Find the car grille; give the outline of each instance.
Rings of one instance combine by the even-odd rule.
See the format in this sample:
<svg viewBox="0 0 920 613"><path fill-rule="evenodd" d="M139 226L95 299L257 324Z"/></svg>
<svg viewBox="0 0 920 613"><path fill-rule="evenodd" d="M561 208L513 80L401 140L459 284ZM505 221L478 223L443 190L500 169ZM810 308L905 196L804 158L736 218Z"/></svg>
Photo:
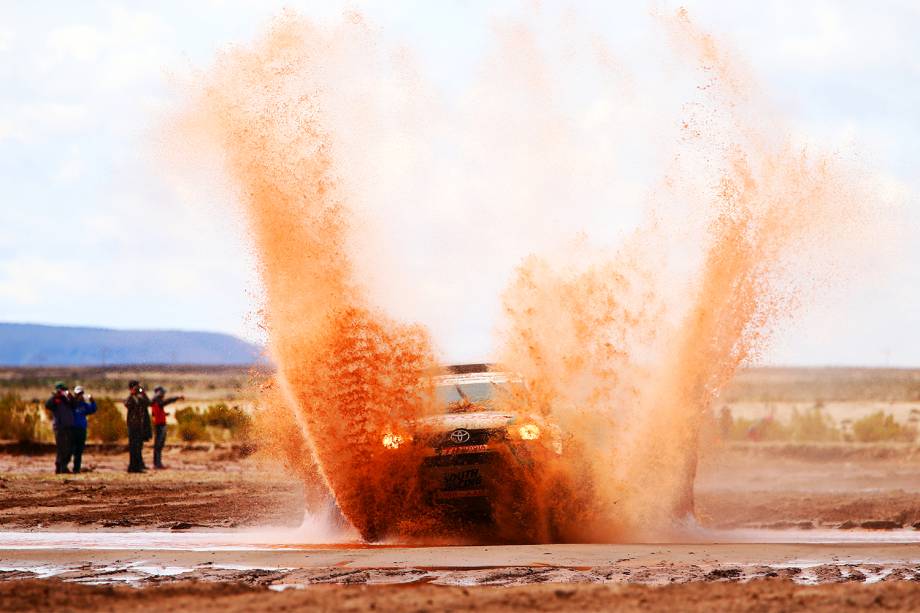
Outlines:
<svg viewBox="0 0 920 613"><path fill-rule="evenodd" d="M440 437L435 439L433 446L440 447L460 447L487 444L493 432L488 429L464 429L469 433L470 437L467 441L460 443L454 442L450 437L455 430L443 433Z"/></svg>

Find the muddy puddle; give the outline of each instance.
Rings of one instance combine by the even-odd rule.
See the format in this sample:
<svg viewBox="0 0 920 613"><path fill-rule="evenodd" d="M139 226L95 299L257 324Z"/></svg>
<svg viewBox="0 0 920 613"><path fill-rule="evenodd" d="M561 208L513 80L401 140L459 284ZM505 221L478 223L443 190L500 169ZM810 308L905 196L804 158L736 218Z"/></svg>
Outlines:
<svg viewBox="0 0 920 613"><path fill-rule="evenodd" d="M51 578L87 584L121 584L141 586L187 580L243 582L276 590L297 589L314 584L360 584L515 585L539 583L630 583L658 585L696 581L746 581L762 578L783 578L802 584L920 580L920 534L914 531L748 530L700 531L678 543L658 543L595 545L566 544L545 545L418 547L398 545L363 545L356 543L305 543L302 532L291 529L223 532L0 532L0 580Z"/></svg>
<svg viewBox="0 0 920 613"><path fill-rule="evenodd" d="M281 549L296 550L328 549L333 550L369 550L389 548L456 550L469 549L469 547L434 547L396 542L377 544L365 544L352 534L305 534L301 529L271 529L230 531L88 531L84 532L42 531L0 532L0 550L36 549L205 551L268 551ZM748 529L718 530L698 528L675 536L672 542L654 542L636 543L645 545L708 544L812 544L816 545L879 544L920 544L920 531L912 529L889 530L789 529ZM517 547L495 547L491 549L517 549Z"/></svg>

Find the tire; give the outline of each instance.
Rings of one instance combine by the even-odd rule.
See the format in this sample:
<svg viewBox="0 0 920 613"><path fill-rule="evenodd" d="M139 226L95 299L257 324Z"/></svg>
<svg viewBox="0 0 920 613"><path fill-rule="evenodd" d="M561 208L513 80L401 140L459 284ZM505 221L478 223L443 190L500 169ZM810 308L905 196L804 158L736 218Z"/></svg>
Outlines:
<svg viewBox="0 0 920 613"><path fill-rule="evenodd" d="M516 544L536 544L548 542L550 537L547 516L541 500L537 496L536 481L531 467L524 467L514 464L512 460L505 459L497 464L486 484L492 503L492 518L495 539L501 543Z"/></svg>

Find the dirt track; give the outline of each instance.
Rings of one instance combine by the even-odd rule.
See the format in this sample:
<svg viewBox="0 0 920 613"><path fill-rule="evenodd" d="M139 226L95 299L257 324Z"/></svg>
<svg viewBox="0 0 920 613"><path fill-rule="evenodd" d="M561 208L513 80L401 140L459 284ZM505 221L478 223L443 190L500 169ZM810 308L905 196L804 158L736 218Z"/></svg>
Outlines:
<svg viewBox="0 0 920 613"><path fill-rule="evenodd" d="M265 525L296 526L302 521L303 497L299 483L259 465L255 458L242 458L238 448L202 446L190 449L177 446L168 448L164 459L173 469L132 476L125 473L126 453L89 449L84 463L89 472L71 477L48 474L54 458L50 455L0 454L0 526L4 529L93 529L97 528L168 529L177 526L221 528ZM920 458L913 448L835 449L776 449L764 451L762 446L735 446L703 462L697 484L698 512L702 526L717 528L815 528L858 527L869 521L875 526L898 525L908 528L920 520Z"/></svg>
<svg viewBox="0 0 920 613"><path fill-rule="evenodd" d="M239 582L278 589L299 588L320 584L424 584L464 586L510 586L549 583L613 583L659 585L704 581L746 581L777 578L804 584L855 582L864 583L920 580L920 544L911 534L895 533L887 543L873 542L871 535L850 533L846 542L802 542L806 539L828 539L827 533L805 535L800 532L775 532L762 541L758 533L709 532L696 543L674 544L566 545L418 547L302 544L299 531L255 531L166 533L3 533L0 537L0 579L13 580L41 577L93 584L128 584L140 587L192 580L215 582Z"/></svg>
<svg viewBox="0 0 920 613"><path fill-rule="evenodd" d="M911 610L920 606L920 532L911 527L920 517L920 485L915 478L920 464L916 450L909 447L778 447L734 445L704 459L696 488L701 527L694 544L439 548L312 546L317 533L299 533L304 499L299 485L229 447L169 448L165 458L170 470L130 476L124 472L125 454L91 448L85 458L86 473L76 476L51 476L51 455L0 454L0 609L86 610L102 606L126 610L155 607L182 607L200 610L269 610L303 606L356 610L374 606L379 610L571 610L676 608L682 610L855 610L869 607ZM752 542L720 545L705 544L729 534ZM850 541L835 545L804 545L827 538ZM764 536L775 541L791 540L799 544L757 544ZM860 530L865 521L876 528L902 526L894 530ZM271 534L253 528L268 525L283 527ZM749 530L743 533L717 532L724 529ZM783 530L749 531L766 527Z"/></svg>
<svg viewBox="0 0 920 613"><path fill-rule="evenodd" d="M131 475L125 472L127 454L118 450L90 448L84 458L84 472L79 475L49 475L49 465L53 465L53 455L0 454L0 528L81 529L115 528L167 529L175 527L233 527L241 525L298 525L302 519L303 501L300 485L283 476L260 470L252 459L241 459L239 448L203 446L188 448L175 445L166 449L164 459L170 470Z"/></svg>
<svg viewBox="0 0 920 613"><path fill-rule="evenodd" d="M782 581L759 581L747 584L727 583L694 583L657 588L629 585L542 585L513 588L477 588L418 586L411 588L387 586L315 586L308 590L290 590L275 592L242 584L181 583L141 591L123 587L86 586L48 581L31 580L14 583L0 583L0 609L68 611L110 609L127 611L142 610L253 611L291 610L388 611L589 611L614 609L624 611L670 610L691 611L812 611L917 610L920 606L920 585L908 583L877 585L842 584L805 587Z"/></svg>

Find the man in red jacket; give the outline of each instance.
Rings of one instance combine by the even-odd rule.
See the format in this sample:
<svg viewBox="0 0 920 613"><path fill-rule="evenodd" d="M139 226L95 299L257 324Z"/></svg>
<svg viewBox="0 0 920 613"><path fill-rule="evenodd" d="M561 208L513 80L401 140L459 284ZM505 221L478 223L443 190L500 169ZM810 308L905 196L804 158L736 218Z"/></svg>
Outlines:
<svg viewBox="0 0 920 613"><path fill-rule="evenodd" d="M168 398L165 397L166 390L161 386L157 386L154 390L154 396L151 402L151 406L153 417L153 422L155 431L153 461L154 469L163 469L167 468L162 464L162 450L165 444L166 436L166 418L168 414L165 410L166 406L179 400L184 400L184 396L179 396Z"/></svg>

